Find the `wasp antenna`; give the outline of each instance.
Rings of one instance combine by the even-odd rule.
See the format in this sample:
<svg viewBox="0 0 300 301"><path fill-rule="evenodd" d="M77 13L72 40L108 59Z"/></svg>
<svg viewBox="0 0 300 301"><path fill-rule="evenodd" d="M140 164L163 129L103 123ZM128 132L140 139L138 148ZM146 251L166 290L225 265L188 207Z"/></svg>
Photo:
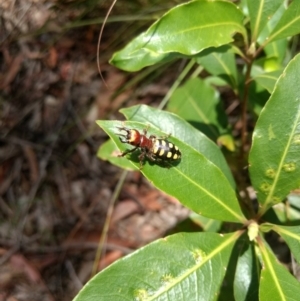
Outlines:
<svg viewBox="0 0 300 301"><path fill-rule="evenodd" d="M127 132L129 131L128 128L124 127L115 127L121 131L122 130L123 130Z"/></svg>
<svg viewBox="0 0 300 301"><path fill-rule="evenodd" d="M100 54L100 49L102 36L105 25L110 14L114 6L117 1L118 0L114 0L111 5L103 21L103 23L101 27L98 39L97 48L97 63L98 71L102 81L103 81L104 85L109 89L109 88L105 80L104 79L101 69L100 58L99 60Z"/></svg>

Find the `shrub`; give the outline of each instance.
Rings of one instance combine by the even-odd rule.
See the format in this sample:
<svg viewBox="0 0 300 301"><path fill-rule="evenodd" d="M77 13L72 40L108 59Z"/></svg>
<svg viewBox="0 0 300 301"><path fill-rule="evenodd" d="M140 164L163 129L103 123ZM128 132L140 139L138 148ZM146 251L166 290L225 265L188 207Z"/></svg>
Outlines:
<svg viewBox="0 0 300 301"><path fill-rule="evenodd" d="M230 300L245 301L296 300L300 293L300 285L294 276L280 263L266 239L266 233L272 230L284 240L296 261L300 262L299 243L300 236L299 217L299 197L290 192L300 187L300 55L293 56L290 37L300 33L300 2L295 0L288 5L279 0L253 1L242 1L238 6L231 2L202 0L181 4L168 11L144 32L112 57L111 63L124 70L133 72L154 64L169 62L183 57L190 60L185 73L194 65L210 74L204 79L193 75L174 91L165 111L141 105L120 110L126 118L125 126L141 131L149 126L149 133L158 136L172 135L168 139L180 148L182 155L180 162L170 163L170 168L146 160L141 173L159 189L175 197L184 205L196 213L209 218L212 223L218 221L231 223L231 233L223 226L221 232L178 233L156 241L117 261L90 280L74 300ZM114 145L123 151L131 147L119 140L115 129L123 124L118 121L97 121L111 139L99 152L116 165L139 169L138 151L125 158L117 158L106 154ZM230 87L241 109L238 116L241 126L239 135L233 135L217 89L226 85ZM252 201L246 188L247 180L254 189L257 201ZM250 176L245 180L240 177L248 164ZM255 124L252 135L251 149L247 148L250 143L251 123ZM232 161L229 168L223 153ZM232 175L232 168L237 176L236 183Z"/></svg>

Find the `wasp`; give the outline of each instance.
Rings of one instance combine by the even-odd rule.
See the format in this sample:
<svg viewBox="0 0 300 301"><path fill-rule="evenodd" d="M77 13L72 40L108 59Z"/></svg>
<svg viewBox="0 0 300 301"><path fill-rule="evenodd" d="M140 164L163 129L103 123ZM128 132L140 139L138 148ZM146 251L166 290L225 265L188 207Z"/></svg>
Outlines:
<svg viewBox="0 0 300 301"><path fill-rule="evenodd" d="M131 129L124 127L118 127L119 130L127 133L125 134L117 134L120 136L119 138L122 143L127 143L134 146L134 148L123 152L119 156L123 157L129 153L133 152L140 147L141 153L139 156L140 165L140 169L142 168L145 157L149 158L152 161L173 161L181 159L181 153L178 147L172 143L167 140L170 135L165 138L158 138L153 135L147 136L147 129L144 129L142 133L135 129Z"/></svg>

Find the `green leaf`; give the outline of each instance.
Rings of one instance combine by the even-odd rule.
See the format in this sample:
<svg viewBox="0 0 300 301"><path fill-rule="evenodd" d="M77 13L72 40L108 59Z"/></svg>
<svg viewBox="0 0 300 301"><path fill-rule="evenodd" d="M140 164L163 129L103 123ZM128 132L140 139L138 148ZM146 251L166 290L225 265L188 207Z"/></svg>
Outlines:
<svg viewBox="0 0 300 301"><path fill-rule="evenodd" d="M208 47L218 47L222 45L227 44L233 41L232 36L237 32L246 35L243 23L243 15L239 9L233 3L222 1L193 1L178 6L168 12L159 20L152 25L148 30L146 34L149 40L145 47L159 53L172 52L177 52L188 55L195 54Z"/></svg>
<svg viewBox="0 0 300 301"><path fill-rule="evenodd" d="M132 72L138 71L145 67L153 65L159 63L164 63L180 57L180 55L176 53L159 53L143 47L148 42L148 38L143 32L142 34L127 44L121 51L115 52L109 62L120 69L127 71Z"/></svg>
<svg viewBox="0 0 300 301"><path fill-rule="evenodd" d="M265 71L272 71L283 68L282 64L284 60L289 52L288 51L288 39L286 38L275 40L270 42L269 37L272 31L281 19L286 10L286 4L284 0L281 5L268 21L268 22L263 30L260 34L257 40L260 45L263 45L266 56L262 59L264 59L268 65L273 61L272 65L275 65L276 68L271 69L264 66Z"/></svg>
<svg viewBox="0 0 300 301"><path fill-rule="evenodd" d="M194 78L185 82L182 86L175 90L168 105L168 109L186 120L213 140L216 141L221 134L227 133L227 116L222 105L218 92L205 82L198 78Z"/></svg>
<svg viewBox="0 0 300 301"><path fill-rule="evenodd" d="M246 34L243 24L243 15L239 9L232 3L224 1L204 1L194 1L182 4L170 10L151 26L147 31L136 38L127 46L122 50L115 54L111 60L112 63L125 70L135 71L158 62L172 59L179 54L188 55L193 55L209 47L218 47L229 43L233 41L232 36L236 33L241 33L245 40ZM136 62L131 61L136 59L137 56Z"/></svg>
<svg viewBox="0 0 300 301"><path fill-rule="evenodd" d="M253 135L253 142L249 157L250 167L250 175L253 186L257 192L258 200L261 206L259 210L262 214L271 206L282 201L292 189L299 187L300 181L300 158L299 154L300 150L300 102L298 84L300 80L300 55L297 55L288 65L276 84L273 93L261 113L255 128Z"/></svg>
<svg viewBox="0 0 300 301"><path fill-rule="evenodd" d="M294 191L293 191L289 194L287 198L288 200L288 207L292 207L300 213L300 196L299 189ZM300 218L299 219L300 221Z"/></svg>
<svg viewBox="0 0 300 301"><path fill-rule="evenodd" d="M274 14L269 18L268 17L268 22L259 35L257 39L257 42L261 45L268 42L270 34L281 19L286 10L286 1L282 1L282 3Z"/></svg>
<svg viewBox="0 0 300 301"><path fill-rule="evenodd" d="M300 225L300 197L299 193L295 192L292 191L287 197L287 201L285 202L280 203L275 206L274 206L267 211L262 218L263 220L272 224L276 224L293 226Z"/></svg>
<svg viewBox="0 0 300 301"><path fill-rule="evenodd" d="M133 165L130 161L123 157L119 157L117 156L121 153L120 152L115 143L110 139L109 140L102 144L98 150L97 155L100 159L111 162L111 163L124 169L132 170L139 169Z"/></svg>
<svg viewBox="0 0 300 301"><path fill-rule="evenodd" d="M224 87L228 85L226 81L217 76L207 76L207 77L203 79L206 83L213 86Z"/></svg>
<svg viewBox="0 0 300 301"><path fill-rule="evenodd" d="M264 58L267 62L271 58L278 67L278 68L272 70L264 68L266 72L267 71L273 71L277 69L281 69L283 60L285 59L288 50L287 45L288 47L288 39L286 38L273 41L269 42L269 37L272 31L281 19L286 9L285 1L284 1L273 16L269 19L267 24L264 29L261 33L258 38L258 43L263 44L266 57Z"/></svg>
<svg viewBox="0 0 300 301"><path fill-rule="evenodd" d="M298 263L300 263L300 255L299 251L300 247L300 226L285 226L273 225L273 230L277 232L280 236L282 236L288 245L290 249Z"/></svg>
<svg viewBox="0 0 300 301"><path fill-rule="evenodd" d="M288 40L286 39L279 39L281 40L277 40L268 44L264 47L264 51L266 54L267 58L275 58L278 64L281 64L283 61L287 52L288 46Z"/></svg>
<svg viewBox="0 0 300 301"><path fill-rule="evenodd" d="M282 0L268 0L258 1L248 0L247 3L249 11L250 22L251 28L252 41L256 41L257 38L259 34L262 30L270 18L276 11L282 3Z"/></svg>
<svg viewBox="0 0 300 301"><path fill-rule="evenodd" d="M112 301L137 300L213 300L220 288L232 249L238 237L237 233L222 235L211 233L180 233L161 239L142 248L130 255L116 262L97 275L88 282L73 301L79 301L94 300L101 301L114 300Z"/></svg>
<svg viewBox="0 0 300 301"><path fill-rule="evenodd" d="M263 268L261 274L260 284L259 291L259 301L293 301L298 300L300 293L300 285L298 281L293 277L283 265L279 263L273 253L262 243L261 246L261 251L263 263Z"/></svg>
<svg viewBox="0 0 300 301"><path fill-rule="evenodd" d="M294 208L287 203L280 203L275 206L269 209L264 216L264 220L272 223L281 224L291 224L298 223L300 219L300 214L299 210Z"/></svg>
<svg viewBox="0 0 300 301"><path fill-rule="evenodd" d="M294 0L289 6L282 16L280 20L275 27L271 33L268 40L269 42L272 41L280 39L289 37L300 33L300 16L299 12L300 8L300 2L296 0Z"/></svg>
<svg viewBox="0 0 300 301"><path fill-rule="evenodd" d="M279 70L275 71L262 73L254 78L254 79L256 82L270 93L274 90L274 85L275 87L276 82L281 74L282 74L282 70Z"/></svg>
<svg viewBox="0 0 300 301"><path fill-rule="evenodd" d="M225 135L221 135L217 140L217 144L220 145L225 146L228 150L232 152L235 151L235 142L233 136L230 134L223 134Z"/></svg>
<svg viewBox="0 0 300 301"><path fill-rule="evenodd" d="M236 89L238 80L237 79L237 72L236 65L235 56L231 48L226 45L215 49L213 52L212 49L208 49L211 53L206 54L207 51L205 50L196 57L196 61L206 69L210 74L221 77L223 79L234 89Z"/></svg>
<svg viewBox="0 0 300 301"><path fill-rule="evenodd" d="M212 219L210 219L200 215L193 212L190 215L190 219L196 224L200 226L205 232L216 232L220 230L222 224L220 221Z"/></svg>
<svg viewBox="0 0 300 301"><path fill-rule="evenodd" d="M245 241L243 247L240 251L240 255L238 258L234 282L234 291L235 301L257 301L258 299L259 268L260 268L259 264L258 259L255 253L254 246L250 244Z"/></svg>
<svg viewBox="0 0 300 301"><path fill-rule="evenodd" d="M254 112L258 117L270 96L270 93L264 88L255 81L252 81L250 84L249 97L249 106Z"/></svg>
<svg viewBox="0 0 300 301"><path fill-rule="evenodd" d="M179 139L194 148L220 169L235 190L235 183L232 174L224 157L218 146L208 138L185 121L176 115L168 112L152 108L145 105L132 106L132 107L120 110L125 116L129 120L141 122L145 124L155 128L173 136Z"/></svg>
<svg viewBox="0 0 300 301"><path fill-rule="evenodd" d="M235 222L244 222L244 218L239 206L234 190L222 172L210 161L191 146L179 140L173 136L168 139L171 142L178 146L182 153L181 161L173 163L166 166L150 161L146 161L141 172L159 189L175 197L183 204L197 213L211 218ZM124 126L142 131L145 127L145 123L133 122L126 122L125 124L117 121L97 121L98 125L101 126L122 151L133 146L119 142L117 127ZM139 150L128 156L134 165L138 167L140 163L138 158ZM160 137L167 136L166 132L155 130L151 125L151 134ZM183 129L186 135L190 135L188 127Z"/></svg>

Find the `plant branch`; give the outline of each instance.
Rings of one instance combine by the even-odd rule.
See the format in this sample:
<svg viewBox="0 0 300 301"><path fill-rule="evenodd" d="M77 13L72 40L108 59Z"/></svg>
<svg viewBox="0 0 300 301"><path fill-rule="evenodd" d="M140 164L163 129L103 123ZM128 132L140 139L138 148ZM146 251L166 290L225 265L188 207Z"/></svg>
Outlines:
<svg viewBox="0 0 300 301"><path fill-rule="evenodd" d="M241 120L242 124L241 133L241 144L240 153L242 159L244 156L245 151L245 147L247 140L247 108L251 79L250 75L251 73L252 64L253 60L249 60L251 61L247 64L247 68L245 78L245 87L242 101L241 112Z"/></svg>

